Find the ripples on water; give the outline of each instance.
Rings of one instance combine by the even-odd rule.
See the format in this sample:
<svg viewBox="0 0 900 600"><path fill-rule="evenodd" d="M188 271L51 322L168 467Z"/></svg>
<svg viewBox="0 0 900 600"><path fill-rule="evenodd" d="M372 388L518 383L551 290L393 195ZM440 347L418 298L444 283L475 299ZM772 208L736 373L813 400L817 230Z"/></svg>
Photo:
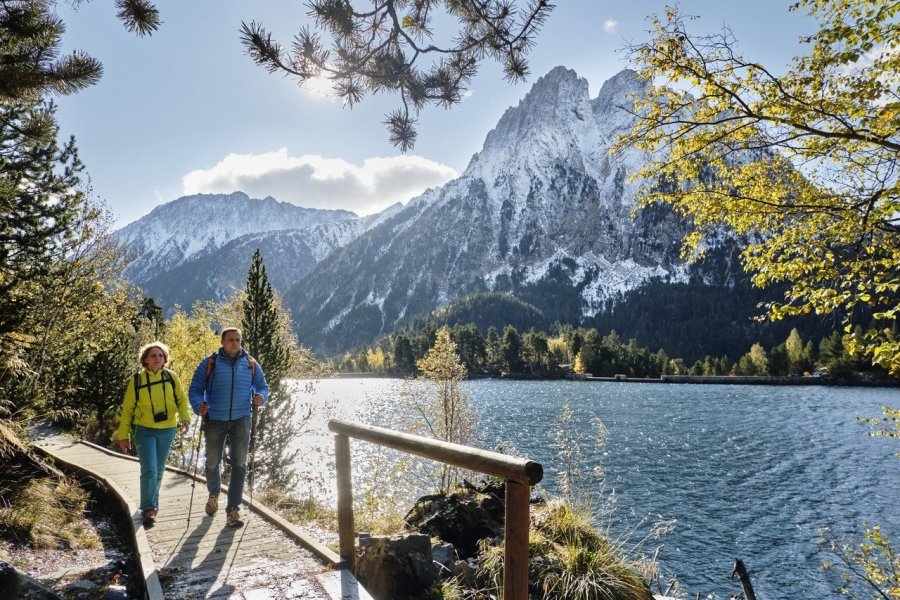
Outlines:
<svg viewBox="0 0 900 600"><path fill-rule="evenodd" d="M864 522L881 524L884 531L900 544L900 460L892 455L900 449L898 442L868 436L856 416L879 416L881 404L900 405L897 390L852 388L637 384L564 381L530 382L479 380L464 383L481 415L482 434L489 449L506 440L530 458L544 463L545 481L540 485L555 494L554 472L560 464L553 450L553 429L566 401L571 405L577 423L588 429L594 415L602 419L609 433L604 454L594 447L583 448L584 455L602 463L607 475L607 490L617 494L613 528L619 532L634 530L635 539L647 534L643 519L676 519L676 529L664 540L660 560L664 571L676 574L691 598L698 592L721 599L740 592L738 581L728 579L735 557L746 563L760 600L836 597L836 575L822 572L818 530L828 526L840 540L861 532ZM386 425L395 417L402 383L396 379L321 380L312 401L320 409L303 444L311 468L331 467L323 477L333 482L333 453L325 423L332 417ZM353 455L356 472L364 471L369 445L354 442Z"/></svg>

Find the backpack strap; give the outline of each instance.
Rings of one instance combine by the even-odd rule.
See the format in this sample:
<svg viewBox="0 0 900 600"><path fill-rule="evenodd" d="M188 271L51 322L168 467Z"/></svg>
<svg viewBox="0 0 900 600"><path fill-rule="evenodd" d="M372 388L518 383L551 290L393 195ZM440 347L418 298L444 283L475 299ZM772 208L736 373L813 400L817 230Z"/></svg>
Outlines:
<svg viewBox="0 0 900 600"><path fill-rule="evenodd" d="M207 388L214 369L217 356L217 352L214 352L208 357L206 367L206 376Z"/></svg>
<svg viewBox="0 0 900 600"><path fill-rule="evenodd" d="M132 424L133 426L135 416L137 411L137 407L139 399L140 375L139 371L135 372L133 378L134 388L134 392L135 404L132 413Z"/></svg>
<svg viewBox="0 0 900 600"><path fill-rule="evenodd" d="M205 389L207 400L208 403L208 399L211 389L211 381L215 366L217 356L217 352L213 352L207 359L206 368L205 385Z"/></svg>
<svg viewBox="0 0 900 600"><path fill-rule="evenodd" d="M174 378L171 371L163 367L161 376L162 380L169 383L171 390L173 394L173 398L176 398L176 403L177 401L175 391L175 387Z"/></svg>

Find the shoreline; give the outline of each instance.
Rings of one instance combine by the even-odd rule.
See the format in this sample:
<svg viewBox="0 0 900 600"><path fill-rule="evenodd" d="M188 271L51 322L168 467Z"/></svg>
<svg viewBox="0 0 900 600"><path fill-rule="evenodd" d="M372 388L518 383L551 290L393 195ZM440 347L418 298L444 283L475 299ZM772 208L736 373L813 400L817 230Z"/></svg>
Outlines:
<svg viewBox="0 0 900 600"><path fill-rule="evenodd" d="M869 380L856 377L845 379L833 379L817 376L741 376L733 375L721 376L667 375L657 378L639 378L620 375L609 377L593 376L589 374L574 374L563 377L549 377L527 376L518 377L501 375L475 374L469 376L466 380L483 379L490 379L524 381L549 381L564 380L598 382L635 383L719 385L807 386L844 387L876 387L893 388L900 387L900 381ZM337 372L322 379L404 379L399 375L384 373L365 373Z"/></svg>

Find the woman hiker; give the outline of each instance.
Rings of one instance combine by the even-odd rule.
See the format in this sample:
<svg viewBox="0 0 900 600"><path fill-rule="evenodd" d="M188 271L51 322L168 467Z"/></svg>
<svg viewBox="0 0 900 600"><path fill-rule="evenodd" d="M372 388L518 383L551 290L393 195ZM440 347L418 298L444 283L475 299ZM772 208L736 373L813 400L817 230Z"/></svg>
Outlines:
<svg viewBox="0 0 900 600"><path fill-rule="evenodd" d="M159 490L165 469L166 461L180 421L182 432L187 433L191 417L191 413L187 398L179 380L174 373L165 368L169 358L169 348L161 342L155 341L139 349L139 360L142 367L130 381L123 399L120 422L115 436L122 452L128 452L132 446L129 438L132 434L140 465L140 508L144 527L148 528L154 525L159 506Z"/></svg>

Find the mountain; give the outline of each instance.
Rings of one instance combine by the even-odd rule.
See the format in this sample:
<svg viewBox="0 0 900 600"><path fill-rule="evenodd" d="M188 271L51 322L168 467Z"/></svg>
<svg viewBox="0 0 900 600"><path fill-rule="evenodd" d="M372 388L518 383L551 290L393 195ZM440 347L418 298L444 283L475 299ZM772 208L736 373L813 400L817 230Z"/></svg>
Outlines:
<svg viewBox="0 0 900 600"><path fill-rule="evenodd" d="M685 281L689 272L677 256L686 226L664 206L641 210L632 219L637 185L627 181L646 158L633 148L613 156L608 153L617 135L629 127L633 118L623 107L630 106L629 95L643 93L645 84L630 70L622 71L604 84L595 99L589 97L587 81L559 66L538 80L518 105L507 110L460 177L413 200L395 214L326 257L289 289L284 298L295 316L301 341L318 351L334 353L369 341L413 316L446 306L454 299L481 292L508 292L540 309L550 321L576 322L597 314L607 301L652 279Z"/></svg>
<svg viewBox="0 0 900 600"><path fill-rule="evenodd" d="M243 287L252 254L257 247L261 250L272 286L283 291L336 248L342 246L399 209L398 204L377 215L361 218L349 211L305 208L271 198L253 199L240 191L230 194L201 194L182 197L155 208L149 214L117 231L114 235L123 245L130 261L123 274L166 309L179 305L189 307L196 300L223 300Z"/></svg>

